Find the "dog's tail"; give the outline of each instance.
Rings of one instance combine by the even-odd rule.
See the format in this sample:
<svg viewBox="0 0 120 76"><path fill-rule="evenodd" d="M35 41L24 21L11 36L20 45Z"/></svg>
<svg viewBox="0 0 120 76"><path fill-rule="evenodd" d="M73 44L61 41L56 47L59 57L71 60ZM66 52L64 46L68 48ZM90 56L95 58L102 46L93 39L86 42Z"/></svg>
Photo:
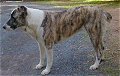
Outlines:
<svg viewBox="0 0 120 76"><path fill-rule="evenodd" d="M106 21L109 22L113 19L112 18L111 14L107 12L103 12L105 17Z"/></svg>

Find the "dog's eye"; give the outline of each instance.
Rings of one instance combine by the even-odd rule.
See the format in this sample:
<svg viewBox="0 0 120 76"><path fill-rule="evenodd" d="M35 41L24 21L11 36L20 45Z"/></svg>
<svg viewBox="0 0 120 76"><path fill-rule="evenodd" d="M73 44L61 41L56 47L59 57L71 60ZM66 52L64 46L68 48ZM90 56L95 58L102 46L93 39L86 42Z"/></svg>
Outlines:
<svg viewBox="0 0 120 76"><path fill-rule="evenodd" d="M12 19L16 20L16 18L12 17Z"/></svg>
<svg viewBox="0 0 120 76"><path fill-rule="evenodd" d="M16 18L12 15L11 14L11 18L15 19Z"/></svg>

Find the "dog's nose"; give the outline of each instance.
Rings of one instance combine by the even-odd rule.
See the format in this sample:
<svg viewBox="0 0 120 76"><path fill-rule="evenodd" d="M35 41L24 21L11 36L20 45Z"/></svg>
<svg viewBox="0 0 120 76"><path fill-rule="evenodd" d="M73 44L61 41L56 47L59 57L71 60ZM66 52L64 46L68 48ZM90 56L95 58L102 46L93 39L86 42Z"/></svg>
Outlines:
<svg viewBox="0 0 120 76"><path fill-rule="evenodd" d="M3 25L3 29L6 29L5 25L4 27Z"/></svg>

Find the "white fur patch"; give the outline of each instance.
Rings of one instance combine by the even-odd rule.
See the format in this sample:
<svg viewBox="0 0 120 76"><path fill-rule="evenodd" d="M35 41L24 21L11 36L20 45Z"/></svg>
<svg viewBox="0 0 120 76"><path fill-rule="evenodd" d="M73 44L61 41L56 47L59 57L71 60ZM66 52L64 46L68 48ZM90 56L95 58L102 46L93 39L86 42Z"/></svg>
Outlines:
<svg viewBox="0 0 120 76"><path fill-rule="evenodd" d="M43 29L44 28L40 27L45 16L43 15L45 15L44 12L44 11L38 9L28 8L27 6L27 15L26 19L28 24L28 28L34 31L34 34L38 37L42 37L43 33ZM29 33L29 32L28 31L28 33Z"/></svg>

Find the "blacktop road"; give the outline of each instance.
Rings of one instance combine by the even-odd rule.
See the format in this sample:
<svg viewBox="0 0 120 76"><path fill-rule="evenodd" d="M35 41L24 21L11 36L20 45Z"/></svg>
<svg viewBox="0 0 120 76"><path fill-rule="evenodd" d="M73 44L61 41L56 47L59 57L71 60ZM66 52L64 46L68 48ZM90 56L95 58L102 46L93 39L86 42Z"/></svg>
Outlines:
<svg viewBox="0 0 120 76"><path fill-rule="evenodd" d="M35 40L33 39L26 33L20 29L16 29L15 31L9 31L9 32L2 29L3 24L7 21L10 16L10 12L17 6L15 5L25 5L29 7L36 8L44 10L53 11L61 11L62 9L52 7L54 6L46 5L38 5L30 3L2 3L0 14L0 19L1 17L0 24L0 35L0 42L1 42L0 46L1 46L0 56L1 62L0 60L1 65L0 72L0 76L7 76L5 75L12 76L17 76L21 75L26 76L32 75L33 76L42 75L40 74L43 69L39 70L35 70L35 66L39 63L39 53L38 46ZM95 59L93 53L93 47L85 30L84 32L84 28L82 28L80 33L79 33L65 41L58 44L54 46L54 61L53 66L51 70L51 73L48 75L46 76L86 76L90 75L91 76L95 75L100 76L105 76L105 74L100 71L98 70L100 69L94 70L89 70L89 66L93 64Z"/></svg>

